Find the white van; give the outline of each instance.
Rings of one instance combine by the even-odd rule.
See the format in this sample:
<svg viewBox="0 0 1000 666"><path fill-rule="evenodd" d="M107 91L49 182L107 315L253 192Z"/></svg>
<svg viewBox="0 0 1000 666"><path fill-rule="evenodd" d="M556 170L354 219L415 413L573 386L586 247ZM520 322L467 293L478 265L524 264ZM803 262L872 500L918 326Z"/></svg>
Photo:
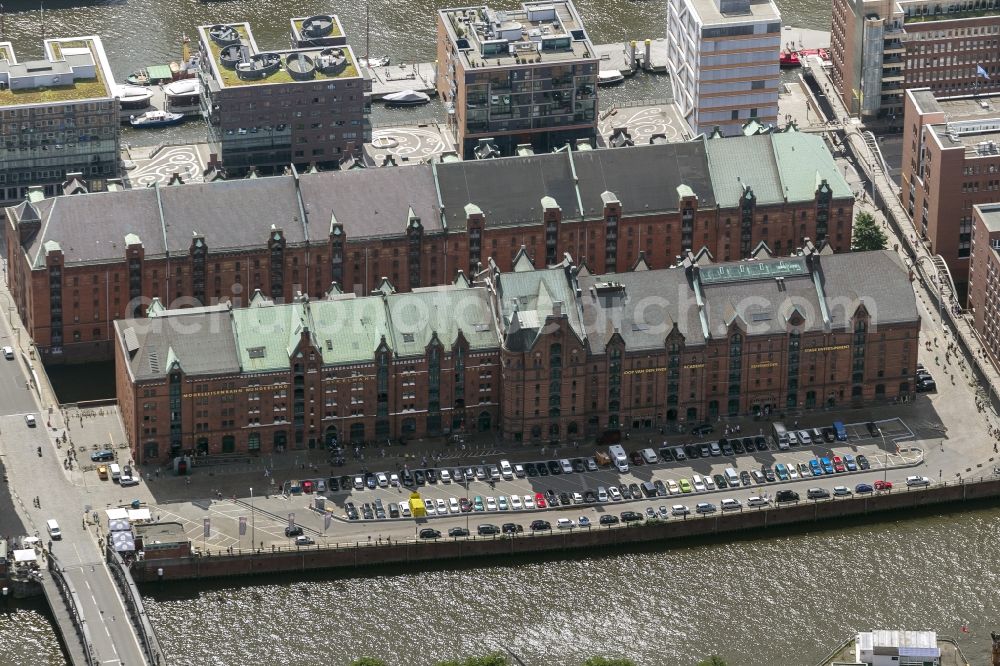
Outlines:
<svg viewBox="0 0 1000 666"><path fill-rule="evenodd" d="M622 473L627 473L629 469L628 459L624 449L621 445L610 445L608 451L608 453L617 469Z"/></svg>
<svg viewBox="0 0 1000 666"><path fill-rule="evenodd" d="M109 465L111 477L113 481L120 481L121 475L121 470L119 464L113 463Z"/></svg>
<svg viewBox="0 0 1000 666"><path fill-rule="evenodd" d="M651 448L646 448L642 450L641 454L646 464L649 465L657 464L659 462L659 458L655 451Z"/></svg>
<svg viewBox="0 0 1000 666"><path fill-rule="evenodd" d="M500 460L500 469L502 477L506 480L511 480L514 478L514 474L513 469L511 463L507 460Z"/></svg>
<svg viewBox="0 0 1000 666"><path fill-rule="evenodd" d="M740 487L740 478L737 472L733 468L729 467L725 469L725 476L728 483L731 487Z"/></svg>
<svg viewBox="0 0 1000 666"><path fill-rule="evenodd" d="M48 519L46 523L48 533L53 540L60 540L62 536L61 531L56 520L52 519Z"/></svg>

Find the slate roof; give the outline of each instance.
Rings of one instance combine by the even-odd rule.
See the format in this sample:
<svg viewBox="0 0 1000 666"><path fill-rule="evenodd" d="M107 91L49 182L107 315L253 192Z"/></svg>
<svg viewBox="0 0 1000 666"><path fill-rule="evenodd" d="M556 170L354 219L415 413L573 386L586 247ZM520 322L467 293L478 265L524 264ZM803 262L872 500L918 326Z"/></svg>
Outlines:
<svg viewBox="0 0 1000 666"><path fill-rule="evenodd" d="M421 289L407 293L394 294L388 297L387 304L391 313L392 339L391 346L399 356L422 355L435 333L440 343L446 348L451 348L455 343L460 332L467 342L470 350L497 349L499 345L490 306L489 294L485 288L446 288Z"/></svg>
<svg viewBox="0 0 1000 666"><path fill-rule="evenodd" d="M913 322L919 319L913 289L908 277L908 271L897 254L889 249L881 251L841 253L823 256L820 264L823 289L826 294L833 328L843 328L846 324L846 318L854 309L851 304L858 301L863 302L871 318L873 325Z"/></svg>
<svg viewBox="0 0 1000 666"><path fill-rule="evenodd" d="M225 374L239 372L240 366L230 315L227 310L207 311L201 308L197 311L176 310L148 319L115 321L116 330L120 343L125 336L135 341L136 350L129 363L130 371L136 380L162 378L167 372L169 358L176 358L184 373L193 375Z"/></svg>
<svg viewBox="0 0 1000 666"><path fill-rule="evenodd" d="M498 288L501 325L508 333L504 342L508 349L523 351L531 348L547 316L553 314L553 304L558 301L562 303L561 310L568 318L569 325L582 340L586 335L576 305L574 287L567 278L566 269L562 264L555 267L522 272L500 274ZM510 327L516 322L515 331Z"/></svg>
<svg viewBox="0 0 1000 666"><path fill-rule="evenodd" d="M308 223L309 239L322 242L330 235L332 216L343 226L348 239L383 236L400 236L406 229L410 208L419 217L426 233L442 230L440 206L438 204L432 169L429 165L416 165L406 168L369 169L339 172L334 178L328 173L305 174L300 176L300 186Z"/></svg>

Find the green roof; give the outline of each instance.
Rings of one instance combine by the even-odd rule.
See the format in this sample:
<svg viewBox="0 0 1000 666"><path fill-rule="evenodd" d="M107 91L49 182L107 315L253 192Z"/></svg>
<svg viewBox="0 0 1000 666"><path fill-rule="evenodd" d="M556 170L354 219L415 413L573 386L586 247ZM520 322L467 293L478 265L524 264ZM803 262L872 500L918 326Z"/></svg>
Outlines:
<svg viewBox="0 0 1000 666"><path fill-rule="evenodd" d="M53 55L57 61L63 58L61 48L88 48L94 60L97 78L77 78L69 85L12 90L6 87L0 91L0 107L35 104L70 102L80 100L108 98L112 96L110 87L105 79L102 49L98 49L92 39L76 39L60 42L50 42ZM5 48L2 60L9 61L14 54Z"/></svg>
<svg viewBox="0 0 1000 666"><path fill-rule="evenodd" d="M392 347L399 356L422 355L435 335L440 343L446 348L453 347L461 331L471 350L497 348L497 337L492 323L493 319L485 292L481 289L445 288L422 290L410 293L394 294L388 298L388 305L392 313Z"/></svg>

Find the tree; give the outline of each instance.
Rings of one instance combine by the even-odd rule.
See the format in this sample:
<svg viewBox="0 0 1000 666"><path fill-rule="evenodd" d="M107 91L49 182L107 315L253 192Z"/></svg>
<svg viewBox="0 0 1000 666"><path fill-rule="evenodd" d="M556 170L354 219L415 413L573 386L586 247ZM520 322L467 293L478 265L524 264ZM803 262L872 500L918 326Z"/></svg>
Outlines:
<svg viewBox="0 0 1000 666"><path fill-rule="evenodd" d="M372 657L362 657L355 660L351 663L351 666L388 666L386 662L380 659Z"/></svg>
<svg viewBox="0 0 1000 666"><path fill-rule="evenodd" d="M725 661L720 657L716 655L711 655L711 656L698 662L697 666L727 666Z"/></svg>
<svg viewBox="0 0 1000 666"><path fill-rule="evenodd" d="M853 227L851 251L860 251L883 250L887 247L888 238L876 223L875 218L869 212L858 212L855 218Z"/></svg>
<svg viewBox="0 0 1000 666"><path fill-rule="evenodd" d="M494 653L484 656L470 657L463 660L449 660L440 662L435 666L508 666L507 658L499 653Z"/></svg>
<svg viewBox="0 0 1000 666"><path fill-rule="evenodd" d="M608 658L596 656L588 659L582 666L635 666L635 662L629 659L623 658Z"/></svg>

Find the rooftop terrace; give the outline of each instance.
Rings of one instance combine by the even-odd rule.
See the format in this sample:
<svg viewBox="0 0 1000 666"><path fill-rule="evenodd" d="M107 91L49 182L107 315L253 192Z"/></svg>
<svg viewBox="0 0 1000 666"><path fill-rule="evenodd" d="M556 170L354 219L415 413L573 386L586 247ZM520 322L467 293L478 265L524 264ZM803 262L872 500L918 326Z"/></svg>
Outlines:
<svg viewBox="0 0 1000 666"><path fill-rule="evenodd" d="M307 83L311 81L356 78L362 75L357 67L353 52L348 45L331 47L319 46L315 47L269 51L258 49L248 22L209 26L199 26L198 30L203 49L207 51L215 79L220 87L235 87L251 85L285 83Z"/></svg>
<svg viewBox="0 0 1000 666"><path fill-rule="evenodd" d="M521 10L509 11L495 10L485 6L446 9L439 11L451 40L467 68L495 67L526 63L554 63L598 58L576 9L569 0L563 1L524 3Z"/></svg>
<svg viewBox="0 0 1000 666"><path fill-rule="evenodd" d="M700 18L704 26L722 25L766 21L780 21L780 13L774 3L769 0L722 0L721 9L719 0L688 0Z"/></svg>
<svg viewBox="0 0 1000 666"><path fill-rule="evenodd" d="M946 122L929 126L944 147L965 146L969 154L985 156L997 156L1000 143L1000 95L964 96L932 100L924 91L917 91L920 95L918 99L922 112L939 112L944 114Z"/></svg>
<svg viewBox="0 0 1000 666"><path fill-rule="evenodd" d="M114 80L99 37L88 36L71 38L47 39L44 43L45 59L18 63L13 47L10 42L0 42L0 103L0 107L23 105L61 103L113 97Z"/></svg>

